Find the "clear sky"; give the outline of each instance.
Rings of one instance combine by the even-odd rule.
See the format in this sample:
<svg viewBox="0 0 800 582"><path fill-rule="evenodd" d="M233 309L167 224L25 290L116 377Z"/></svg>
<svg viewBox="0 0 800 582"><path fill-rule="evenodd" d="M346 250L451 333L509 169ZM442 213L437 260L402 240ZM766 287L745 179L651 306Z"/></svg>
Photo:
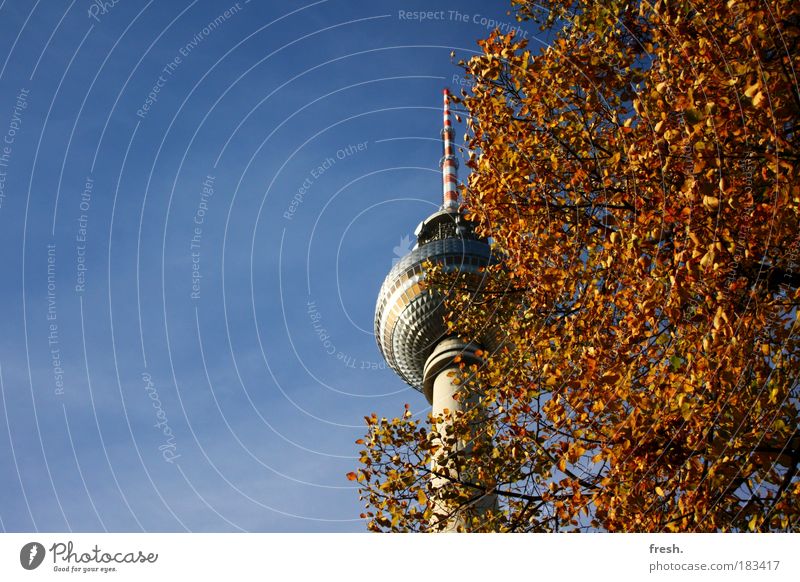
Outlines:
<svg viewBox="0 0 800 582"><path fill-rule="evenodd" d="M365 414L397 415L407 401L420 416L428 412L425 399L385 368L372 332L376 294L394 259L406 253L416 224L440 205L441 89L458 89L461 72L449 55L470 56L493 20L514 27L506 1L288 1L0 0L0 323L0 527L6 531L364 531L357 492L344 475L357 467L355 440L363 435ZM534 25L523 25L535 49Z"/></svg>

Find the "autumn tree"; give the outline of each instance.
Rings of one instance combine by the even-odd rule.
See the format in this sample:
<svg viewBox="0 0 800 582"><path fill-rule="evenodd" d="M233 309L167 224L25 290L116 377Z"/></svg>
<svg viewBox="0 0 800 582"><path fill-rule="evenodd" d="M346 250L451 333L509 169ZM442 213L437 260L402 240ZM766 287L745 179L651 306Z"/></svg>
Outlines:
<svg viewBox="0 0 800 582"><path fill-rule="evenodd" d="M370 416L359 469L350 476L359 482L370 530L430 531L432 498L464 513L480 495L497 494L498 510L471 517L471 529L495 531L780 531L800 529L800 362L797 315L800 298L800 189L798 158L800 4L793 0L623 1L513 0L516 17L537 22L555 40L536 52L512 34L495 33L479 43L482 52L462 63L472 85L458 100L466 113L471 174L464 195L466 213L505 259L490 269L482 287L432 267L427 283L449 289L449 321L454 333L469 339L494 328L505 341L481 366L462 369L465 412L452 419L456 439L475 439L468 453L453 451L449 486L431 490L431 459L436 450L435 419L416 421L409 411L392 420Z"/></svg>

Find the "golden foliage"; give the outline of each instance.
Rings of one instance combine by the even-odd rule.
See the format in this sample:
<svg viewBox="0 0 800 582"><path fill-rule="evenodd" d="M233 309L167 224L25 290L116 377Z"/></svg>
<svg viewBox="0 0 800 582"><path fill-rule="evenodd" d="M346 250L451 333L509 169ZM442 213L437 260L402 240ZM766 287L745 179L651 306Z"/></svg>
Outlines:
<svg viewBox="0 0 800 582"><path fill-rule="evenodd" d="M470 475L437 492L430 491L431 431L405 417L390 421L371 418L359 476L371 530L428 530L431 498L436 496L463 513L478 496L494 491L500 500L498 511L474 520L473 529L497 531L553 531L596 529L612 531L780 531L800 528L800 401L797 310L800 299L800 181L798 159L800 4L793 0L720 0L673 2L514 0L520 19L536 19L546 28L560 27L551 46L534 54L523 40L496 32L479 43L483 53L462 64L474 84L459 100L469 113L470 179L463 198L470 217L506 260L492 269L490 286L450 295L450 322L455 332L469 339L490 324L501 330L506 343L475 374L464 373L464 392L480 404L453 418L456 439L474 438L476 422L488 437L466 455L452 454L456 475ZM431 281L455 283L434 268Z"/></svg>

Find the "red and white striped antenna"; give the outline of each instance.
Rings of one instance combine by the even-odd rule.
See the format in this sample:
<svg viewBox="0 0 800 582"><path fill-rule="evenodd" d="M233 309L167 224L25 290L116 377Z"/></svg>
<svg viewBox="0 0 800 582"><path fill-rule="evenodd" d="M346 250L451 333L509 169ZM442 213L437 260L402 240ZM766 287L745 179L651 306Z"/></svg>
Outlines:
<svg viewBox="0 0 800 582"><path fill-rule="evenodd" d="M454 129L452 125L449 106L449 101L450 95L449 90L445 88L443 91L443 127L442 131L443 147L443 155L440 165L442 169L443 185L443 209L448 210L457 210L459 207L457 181L457 172L458 162L455 155L454 138Z"/></svg>

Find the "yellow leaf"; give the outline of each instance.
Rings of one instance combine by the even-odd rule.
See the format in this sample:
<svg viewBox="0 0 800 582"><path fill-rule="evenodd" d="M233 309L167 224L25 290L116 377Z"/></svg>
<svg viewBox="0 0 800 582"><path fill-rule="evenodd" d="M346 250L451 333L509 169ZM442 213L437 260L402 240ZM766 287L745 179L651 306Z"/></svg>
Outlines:
<svg viewBox="0 0 800 582"><path fill-rule="evenodd" d="M761 83L757 82L752 85L746 88L744 92L745 96L752 99L756 94L760 87L760 84Z"/></svg>
<svg viewBox="0 0 800 582"><path fill-rule="evenodd" d="M703 197L703 202L704 207L710 211L716 210L719 206L719 198L707 195Z"/></svg>

